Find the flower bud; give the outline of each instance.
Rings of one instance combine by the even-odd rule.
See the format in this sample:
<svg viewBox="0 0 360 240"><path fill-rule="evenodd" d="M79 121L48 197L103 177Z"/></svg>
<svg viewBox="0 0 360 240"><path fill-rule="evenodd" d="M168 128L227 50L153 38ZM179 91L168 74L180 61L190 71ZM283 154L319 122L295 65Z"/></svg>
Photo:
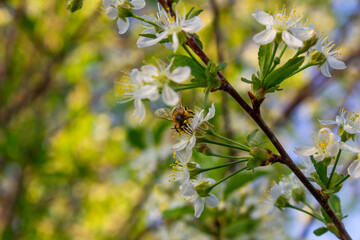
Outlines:
<svg viewBox="0 0 360 240"><path fill-rule="evenodd" d="M198 145L196 148L196 151L208 156L212 156L213 154L213 153L210 148L209 148L207 144L203 143L199 144Z"/></svg>

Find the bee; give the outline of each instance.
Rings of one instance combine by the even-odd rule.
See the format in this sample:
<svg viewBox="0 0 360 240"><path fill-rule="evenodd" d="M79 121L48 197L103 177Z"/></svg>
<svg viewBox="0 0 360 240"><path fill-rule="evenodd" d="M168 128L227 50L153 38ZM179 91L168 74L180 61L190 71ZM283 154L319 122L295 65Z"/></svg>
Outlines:
<svg viewBox="0 0 360 240"><path fill-rule="evenodd" d="M189 120L194 117L194 112L188 109L186 108L188 107L181 105L177 105L179 106L175 106L172 110L168 108L162 108L155 111L155 116L172 121L173 123L174 121L174 129L180 134L184 132L190 133L191 135L191 129L189 125Z"/></svg>

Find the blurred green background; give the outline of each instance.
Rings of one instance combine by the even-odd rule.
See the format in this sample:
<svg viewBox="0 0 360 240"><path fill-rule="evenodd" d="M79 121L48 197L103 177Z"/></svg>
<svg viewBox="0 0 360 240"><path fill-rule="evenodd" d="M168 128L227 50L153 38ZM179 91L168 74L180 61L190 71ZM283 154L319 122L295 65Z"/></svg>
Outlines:
<svg viewBox="0 0 360 240"><path fill-rule="evenodd" d="M206 208L200 220L193 217L193 209L178 196L177 185L168 183L172 153L169 145L174 142L170 122L154 118L153 111L163 106L161 101L147 105L147 114L142 124L132 117L133 103L117 104L114 95L114 82L135 67L140 68L143 62L154 63L153 56L164 60L173 52L160 45L138 50L135 43L143 29L138 21L133 21L127 34L119 36L115 22L107 18L99 0L85 0L83 9L72 14L65 7L67 1L24 0L1 0L0 5L0 233L3 239L233 239L314 239L311 229L318 225L303 215L292 212L265 217L261 199L272 181L289 171L283 167L275 165L258 172L253 182L254 175L241 175L237 180L218 188L216 192L221 201L218 209ZM199 33L208 55L216 61L229 63L223 72L244 97L250 86L240 81L240 77L249 77L256 70L258 46L252 42L252 36L264 28L251 17L256 8L273 11L275 2L280 6L284 3L290 8L294 5L316 26L316 30L331 35L344 50L342 58L347 64L347 70L337 72L329 79L322 77L316 67L293 77L283 84L284 91L269 95L264 107L264 115L291 154L295 146L309 144L311 134L319 128L318 119L332 119L343 105L352 111L360 111L359 81L360 50L359 1L259 1L211 0L209 1L183 1L188 11L193 5L204 10L201 16L206 25ZM213 123L219 132L240 140L254 129L255 125L235 103L219 92L210 95L217 108L217 115ZM360 190L358 182L352 181L344 190L343 204L349 217L345 221L351 235L359 237L356 227L360 217L355 214ZM183 104L192 108L203 105L203 90L190 90L182 94ZM194 154L197 161L208 167L226 161ZM147 6L138 15L155 13L157 1L147 1ZM210 173L206 176L219 180L228 173L224 170ZM329 234L325 234L323 239L335 239ZM216 30L220 31L220 41L215 37ZM226 153L223 148L216 151Z"/></svg>

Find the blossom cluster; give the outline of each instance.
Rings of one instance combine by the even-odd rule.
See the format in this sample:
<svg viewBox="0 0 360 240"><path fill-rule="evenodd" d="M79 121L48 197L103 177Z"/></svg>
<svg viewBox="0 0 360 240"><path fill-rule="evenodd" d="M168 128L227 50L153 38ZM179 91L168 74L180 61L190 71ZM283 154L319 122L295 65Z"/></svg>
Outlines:
<svg viewBox="0 0 360 240"><path fill-rule="evenodd" d="M262 45L268 44L274 41L278 44L283 41L288 46L292 48L297 49L305 47L304 42L316 36L313 24L308 24L308 21L304 19L302 14L298 14L295 6L288 14L286 7L285 6L280 10L276 10L273 14L267 13L261 10L257 9L255 13L252 14L255 19L262 25L266 26L266 29L254 36L253 39L257 44ZM340 55L343 49L336 48L333 41L329 41L329 37L322 34L318 39L315 45L309 49L309 55L313 56L317 61L315 65L319 64L320 70L323 75L327 77L332 77L329 70L330 68L337 69L346 69L345 63L337 59L338 55ZM315 53L321 53L320 62L319 60L319 56Z"/></svg>
<svg viewBox="0 0 360 240"><path fill-rule="evenodd" d="M178 67L171 71L172 65L172 61L167 67L163 62L158 62L157 66L149 64L141 67L140 71L137 69L133 69L129 76L125 76L122 80L116 83L118 86L117 97L120 103L122 103L134 100L135 109L134 116L139 116L140 123L144 119L145 113L145 108L142 100L147 99L151 101L156 101L159 97L161 90L162 99L165 104L169 106L175 106L179 101L179 96L177 92L173 90L171 86L170 87L171 82L177 83L181 83L189 79L191 72L190 68L186 66L184 67Z"/></svg>
<svg viewBox="0 0 360 240"><path fill-rule="evenodd" d="M313 137L313 146L305 146L297 147L294 153L300 156L307 157L311 156L317 161L322 161L327 158L331 158L332 159L338 156L340 150L347 151L355 153L360 153L360 147L352 147L346 143L351 139L355 139L356 135L360 135L360 123L359 114L341 109L339 113L336 117L336 121L330 120L320 120L318 121L324 125L335 125L333 124L339 125L338 136L328 128L324 128L320 129L318 135ZM355 160L348 168L348 174L355 178L360 178L360 160ZM310 176L312 172L315 172L315 169L309 159L304 160L305 170L306 175ZM338 137L341 139L339 141Z"/></svg>
<svg viewBox="0 0 360 240"><path fill-rule="evenodd" d="M199 218L204 208L204 203L212 207L216 207L220 201L218 199L214 194L210 193L210 186L215 183L215 180L210 178L202 178L200 164L191 161L191 158L197 137L201 137L211 124L207 121L214 117L215 113L215 107L213 103L206 116L204 118L204 110L199 108L189 122L189 130L178 134L179 142L171 147L174 151L175 164L171 165L173 169L169 180L170 182L177 181L180 183L180 196L184 196L188 200L194 203L195 212L194 216Z"/></svg>

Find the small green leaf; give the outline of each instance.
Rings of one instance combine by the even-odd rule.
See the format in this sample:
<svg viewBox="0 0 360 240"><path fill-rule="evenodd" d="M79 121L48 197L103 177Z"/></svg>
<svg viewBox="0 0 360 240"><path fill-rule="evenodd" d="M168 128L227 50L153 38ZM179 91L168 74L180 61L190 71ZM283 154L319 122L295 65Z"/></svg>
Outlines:
<svg viewBox="0 0 360 240"><path fill-rule="evenodd" d="M140 34L138 35L144 37L154 39L156 38L156 35L154 34Z"/></svg>
<svg viewBox="0 0 360 240"><path fill-rule="evenodd" d="M189 14L189 19L191 19L197 16L202 12L204 11L200 9L201 10L197 10L190 15Z"/></svg>
<svg viewBox="0 0 360 240"><path fill-rule="evenodd" d="M192 7L187 14L186 13L185 19L189 19L189 17L192 12L195 8L196 7Z"/></svg>
<svg viewBox="0 0 360 240"><path fill-rule="evenodd" d="M66 6L67 9L72 13L76 11L81 9L83 5L83 0L68 0Z"/></svg>
<svg viewBox="0 0 360 240"><path fill-rule="evenodd" d="M246 83L253 84L253 82L245 78L241 78L241 82L242 81Z"/></svg>
<svg viewBox="0 0 360 240"><path fill-rule="evenodd" d="M323 162L317 162L311 155L311 159L313 163L316 170L316 172L318 176L322 183L325 187L320 186L325 189L326 189L327 181L328 181L327 174L327 168L324 164Z"/></svg>
<svg viewBox="0 0 360 240"><path fill-rule="evenodd" d="M254 130L247 136L246 140L249 145L252 146L252 142L256 135L259 130L260 129L256 129Z"/></svg>
<svg viewBox="0 0 360 240"><path fill-rule="evenodd" d="M338 196L334 195L332 195L329 199L329 203L331 207L334 211L337 216L341 219L344 217L342 215L341 202Z"/></svg>
<svg viewBox="0 0 360 240"><path fill-rule="evenodd" d="M224 63L220 63L217 67L217 71L221 71L222 69L226 67L227 63L223 62Z"/></svg>
<svg viewBox="0 0 360 240"><path fill-rule="evenodd" d="M282 66L269 74L264 80L264 87L267 89L271 88L278 85L291 76L297 70L298 70L304 61L305 58L303 56L301 57L293 58L291 59Z"/></svg>
<svg viewBox="0 0 360 240"><path fill-rule="evenodd" d="M198 45L199 45L202 50L203 48L203 43L201 41L199 36L195 33L192 34L195 36L195 40Z"/></svg>
<svg viewBox="0 0 360 240"><path fill-rule="evenodd" d="M321 208L321 212L324 219L326 223L332 223L332 221L328 215L323 208Z"/></svg>
<svg viewBox="0 0 360 240"><path fill-rule="evenodd" d="M267 174L267 172L263 171L256 171L252 173L245 172L238 175L236 175L229 180L224 192L224 196L225 198L231 194L231 193L250 182L257 178Z"/></svg>
<svg viewBox="0 0 360 240"><path fill-rule="evenodd" d="M194 77L201 79L206 79L205 70L206 69L200 66L191 58L183 55L175 54L174 55L170 55L169 59L173 58L174 59L173 64L174 67L184 66L188 66L191 68L191 72Z"/></svg>
<svg viewBox="0 0 360 240"><path fill-rule="evenodd" d="M320 236L326 233L327 231L328 233L328 229L324 227L320 228L319 228L313 231L315 232L313 232L316 236Z"/></svg>
<svg viewBox="0 0 360 240"><path fill-rule="evenodd" d="M270 66L270 63L273 46L273 43L268 43L270 44L262 45L260 47L258 53L258 62L260 69L261 74L260 78L262 79L264 78L267 71Z"/></svg>

